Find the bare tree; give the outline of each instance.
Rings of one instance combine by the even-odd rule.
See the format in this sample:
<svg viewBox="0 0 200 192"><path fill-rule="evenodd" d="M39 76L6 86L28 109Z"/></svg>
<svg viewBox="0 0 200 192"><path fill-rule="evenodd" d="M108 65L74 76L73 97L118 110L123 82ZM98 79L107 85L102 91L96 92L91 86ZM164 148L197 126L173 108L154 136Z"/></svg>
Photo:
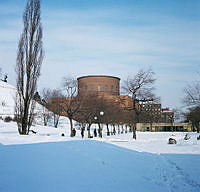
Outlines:
<svg viewBox="0 0 200 192"><path fill-rule="evenodd" d="M70 122L71 133L70 134L71 137L76 136L74 135L73 126L73 121L71 120L75 119L75 117L79 111L81 104L82 98L77 95L78 90L77 81L76 79L70 77L68 78L63 78L63 82L64 94L61 101L61 105L63 110L63 112L68 118Z"/></svg>
<svg viewBox="0 0 200 192"><path fill-rule="evenodd" d="M187 121L191 121L194 132L196 129L197 133L200 133L200 107L198 106L196 107L189 108L189 110L186 114L185 112L185 116L187 120Z"/></svg>
<svg viewBox="0 0 200 192"><path fill-rule="evenodd" d="M100 138L102 138L103 124L105 121L105 112L108 111L107 108L107 106L105 98L102 96L98 96L100 97L96 97L96 99L93 103L93 107L95 114L95 123L99 124L98 125L98 134ZM106 115L108 115L107 113Z"/></svg>
<svg viewBox="0 0 200 192"><path fill-rule="evenodd" d="M34 102L33 98L37 88L37 82L40 75L40 70L43 59L42 36L42 28L40 20L40 0L28 0L23 17L24 28L19 41L18 47L18 51L16 65L17 81L16 79L17 86L16 105L15 110L16 118L18 126L18 130L20 134L28 134L33 121L34 115L35 102Z"/></svg>
<svg viewBox="0 0 200 192"><path fill-rule="evenodd" d="M197 82L193 82L193 83L186 86L183 91L184 93L183 103L187 108L188 106L188 112L185 113L185 115L186 119L192 122L193 130L195 130L196 129L199 134L200 130L200 125L199 127L200 119L200 85L200 81L195 81Z"/></svg>
<svg viewBox="0 0 200 192"><path fill-rule="evenodd" d="M200 106L200 82L196 81L198 82L194 82L193 84L189 85L186 86L183 91L184 91L184 96L183 101L184 105L191 107L198 106Z"/></svg>
<svg viewBox="0 0 200 192"><path fill-rule="evenodd" d="M79 122L82 123L87 124L88 138L92 137L91 136L90 129L92 124L95 123L94 117L96 116L96 106L98 102L98 99L96 95L94 94L87 94L89 95L84 95L84 97L82 99L81 106L78 111L79 112L75 115L75 119Z"/></svg>
<svg viewBox="0 0 200 192"><path fill-rule="evenodd" d="M123 88L126 93L131 96L133 103L133 108L131 109L133 113L133 119L134 117L133 124L133 129L132 127L133 133L133 138L136 139L136 124L139 120L140 108L138 107L139 105L138 99L150 99L154 97L153 91L154 89L153 83L155 82L154 73L151 69L146 70L146 71L142 69L143 70L139 70L136 74L131 77L128 77L124 84L124 86Z"/></svg>
<svg viewBox="0 0 200 192"><path fill-rule="evenodd" d="M89 106L88 108L84 108L80 110L79 111L78 115L76 115L75 119L82 124L86 124L87 125L88 137L89 138L91 138L91 135L90 130L91 126L94 122L94 115L92 110L89 110Z"/></svg>
<svg viewBox="0 0 200 192"><path fill-rule="evenodd" d="M111 110L111 106L107 100L102 96L98 96L98 95L94 93L95 94L88 94L83 96L85 97L81 99L83 99L81 102L81 107L79 108L79 112L76 116L76 120L80 122L88 124L88 128L87 126L88 132L88 137L90 137L90 128L93 123L97 123L99 128L98 131L100 137L102 137L102 124L106 124L107 126L107 133L109 133L108 126L110 122L111 115L110 113L114 112Z"/></svg>
<svg viewBox="0 0 200 192"><path fill-rule="evenodd" d="M50 89L48 89L44 88L42 92L42 98L40 102L42 106L42 110L40 111L40 115L43 121L44 126L48 126L47 125L52 116L51 115L51 111L47 108L49 108L48 106L48 102L50 94Z"/></svg>
<svg viewBox="0 0 200 192"><path fill-rule="evenodd" d="M110 134L115 134L115 125L118 125L123 123L124 117L123 119L124 111L120 106L120 102L106 100L104 103L103 108L104 106L103 110L104 112L103 121L106 126L107 130L107 136L110 136ZM111 129L110 131L109 126L110 124L113 128L113 130Z"/></svg>
<svg viewBox="0 0 200 192"><path fill-rule="evenodd" d="M62 107L60 101L63 96L60 90L58 89L44 89L43 92L43 96L42 103L44 106L46 110L46 114L44 114L44 119L46 119L46 121L52 118L53 116L53 123L55 128L57 128L61 114L62 114Z"/></svg>
<svg viewBox="0 0 200 192"><path fill-rule="evenodd" d="M43 121L43 125L46 126L48 125L46 124L48 124L52 117L52 113L49 109L49 100L51 92L51 90L49 89L44 88L42 91L42 95L41 97L37 91L35 95L34 96L34 100L38 102L41 106L38 108L37 109L37 117L41 117L39 118Z"/></svg>

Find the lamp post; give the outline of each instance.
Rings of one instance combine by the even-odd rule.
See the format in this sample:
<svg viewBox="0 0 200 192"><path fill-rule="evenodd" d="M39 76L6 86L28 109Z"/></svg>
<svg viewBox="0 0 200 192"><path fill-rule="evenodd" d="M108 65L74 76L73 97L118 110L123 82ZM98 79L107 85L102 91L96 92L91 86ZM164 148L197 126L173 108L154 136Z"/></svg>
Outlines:
<svg viewBox="0 0 200 192"><path fill-rule="evenodd" d="M94 132L94 137L97 137L96 124L97 118L98 120L97 116L94 116L95 129L93 130Z"/></svg>
<svg viewBox="0 0 200 192"><path fill-rule="evenodd" d="M97 116L94 117L95 123L95 130L96 128L96 122L98 118L97 117Z"/></svg>
<svg viewBox="0 0 200 192"><path fill-rule="evenodd" d="M99 137L103 138L102 137L102 131L101 126L100 122L101 124L101 119L104 114L104 112L102 111L100 111L98 116L94 116L95 124L95 133L96 131L96 121L98 123L99 127L98 131ZM99 117L99 115L100 115L100 116ZM95 134L96 136L96 133Z"/></svg>
<svg viewBox="0 0 200 192"><path fill-rule="evenodd" d="M102 129L104 128L101 128L101 121L104 114L103 110L102 112L101 110L99 113L100 116L98 124L99 122L99 132L98 130L99 134L99 137L102 138Z"/></svg>

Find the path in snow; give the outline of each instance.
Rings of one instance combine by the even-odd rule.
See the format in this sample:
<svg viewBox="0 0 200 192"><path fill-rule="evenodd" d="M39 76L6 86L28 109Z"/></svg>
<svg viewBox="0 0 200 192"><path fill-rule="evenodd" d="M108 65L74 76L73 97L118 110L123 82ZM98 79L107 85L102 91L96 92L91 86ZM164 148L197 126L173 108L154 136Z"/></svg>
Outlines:
<svg viewBox="0 0 200 192"><path fill-rule="evenodd" d="M199 159L199 155L194 155L184 154L186 155L181 154L177 155L178 154L163 154L159 156L161 156L163 160L163 164L161 168L164 171L161 171L163 177L166 181L168 185L169 192L174 192L179 191L184 192L188 192L188 188L190 192L195 191L200 191L199 167L193 167L192 164L194 164L198 165ZM193 169L195 170L190 170Z"/></svg>

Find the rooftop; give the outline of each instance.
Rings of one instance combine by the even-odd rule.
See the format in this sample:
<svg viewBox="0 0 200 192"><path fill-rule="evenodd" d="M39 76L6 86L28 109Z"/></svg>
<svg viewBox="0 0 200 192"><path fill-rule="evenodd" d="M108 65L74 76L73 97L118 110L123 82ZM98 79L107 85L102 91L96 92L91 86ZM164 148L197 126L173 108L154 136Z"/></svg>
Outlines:
<svg viewBox="0 0 200 192"><path fill-rule="evenodd" d="M95 77L102 77L115 78L119 80L121 79L119 78L114 76L104 75L89 75L87 76L82 76L77 78L77 80L84 78Z"/></svg>

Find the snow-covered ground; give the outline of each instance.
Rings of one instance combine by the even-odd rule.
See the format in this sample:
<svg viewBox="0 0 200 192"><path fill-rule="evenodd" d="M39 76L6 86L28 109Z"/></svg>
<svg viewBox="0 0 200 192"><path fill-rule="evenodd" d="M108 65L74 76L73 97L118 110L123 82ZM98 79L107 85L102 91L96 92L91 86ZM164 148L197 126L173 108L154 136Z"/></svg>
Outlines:
<svg viewBox="0 0 200 192"><path fill-rule="evenodd" d="M132 133L108 136L104 133L103 138L82 139L80 135L80 130L77 130L77 135L73 138L69 137L69 123L66 118L62 117L58 128L47 127L40 125L35 125L30 128L38 133L24 136L18 134L16 122L5 123L2 119L0 122L0 192L63 192L67 191L72 192L147 192L200 192L200 140L197 140L198 133L188 133L192 137L188 140L184 140L185 133L179 132L137 132L137 140L132 140ZM11 101L13 97L13 91L7 89L8 85L1 82L0 85L0 102L5 100L7 108L11 111L6 110L5 105L0 105L0 112L6 115L9 113L13 114L12 110L14 105ZM171 145L168 144L169 136L177 139L177 145ZM60 135L64 133L64 138ZM87 136L87 131L84 135ZM4 84L4 88L1 87Z"/></svg>
<svg viewBox="0 0 200 192"><path fill-rule="evenodd" d="M13 191L28 192L47 191L60 192L64 191L77 192L125 192L131 192L135 191L140 192L166 192L170 191L179 192L183 192L194 191L199 192L200 188L199 181L199 156L189 155L179 155L175 154L167 155L159 155L139 152L122 148L102 142L94 141L74 141L51 143L45 143L21 145L0 146L1 155L0 162L1 166L0 177L0 191Z"/></svg>
<svg viewBox="0 0 200 192"><path fill-rule="evenodd" d="M101 142L105 142L116 145L122 147L140 152L146 152L159 154L162 153L190 154L200 154L200 140L197 140L197 136L200 134L194 133L188 133L192 138L188 140L184 140L184 135L185 137L186 132L137 132L137 140L132 140L132 133L122 134L118 134L110 136L106 136L106 132L104 132L102 139L97 137L89 140L97 140ZM74 140L78 140L82 139L81 137L80 130L77 130L76 137L72 138L70 136L70 131L69 122L66 117L61 117L59 128L48 127L40 125L35 125L31 128L38 133L36 134L31 133L28 136L24 135L19 135L17 131L17 127L15 122L6 123L0 120L0 143L4 145L21 144L37 143L46 142L53 142ZM167 140L171 137L177 140L177 145L169 145ZM85 135L84 140L87 140L87 131L85 131ZM65 137L60 136L64 132ZM104 131L106 130L104 126ZM91 129L91 134L93 132ZM94 127L90 128L94 129Z"/></svg>
<svg viewBox="0 0 200 192"><path fill-rule="evenodd" d="M39 126L31 127L38 133L25 136L19 135L17 131L17 127L14 122L6 123L0 120L0 163L1 167L0 172L0 191L54 191L71 191L120 192L130 192L134 191L143 192L149 191L162 192L168 191L175 192L193 191L200 192L200 169L199 165L200 159L200 142L196 140L197 134L190 133L192 139L185 141L184 138L185 133L174 132L173 135L178 141L176 145L171 145L167 144L168 138L171 137L172 133L164 132L151 133L149 132L137 132L138 138L136 141L131 139L131 133L112 136L108 137L104 135L102 139L97 138L89 139L85 138L81 140L80 131L77 129L77 136L73 138L69 137L69 125L66 119L62 118L62 126L58 128ZM60 136L65 133L65 137Z"/></svg>

